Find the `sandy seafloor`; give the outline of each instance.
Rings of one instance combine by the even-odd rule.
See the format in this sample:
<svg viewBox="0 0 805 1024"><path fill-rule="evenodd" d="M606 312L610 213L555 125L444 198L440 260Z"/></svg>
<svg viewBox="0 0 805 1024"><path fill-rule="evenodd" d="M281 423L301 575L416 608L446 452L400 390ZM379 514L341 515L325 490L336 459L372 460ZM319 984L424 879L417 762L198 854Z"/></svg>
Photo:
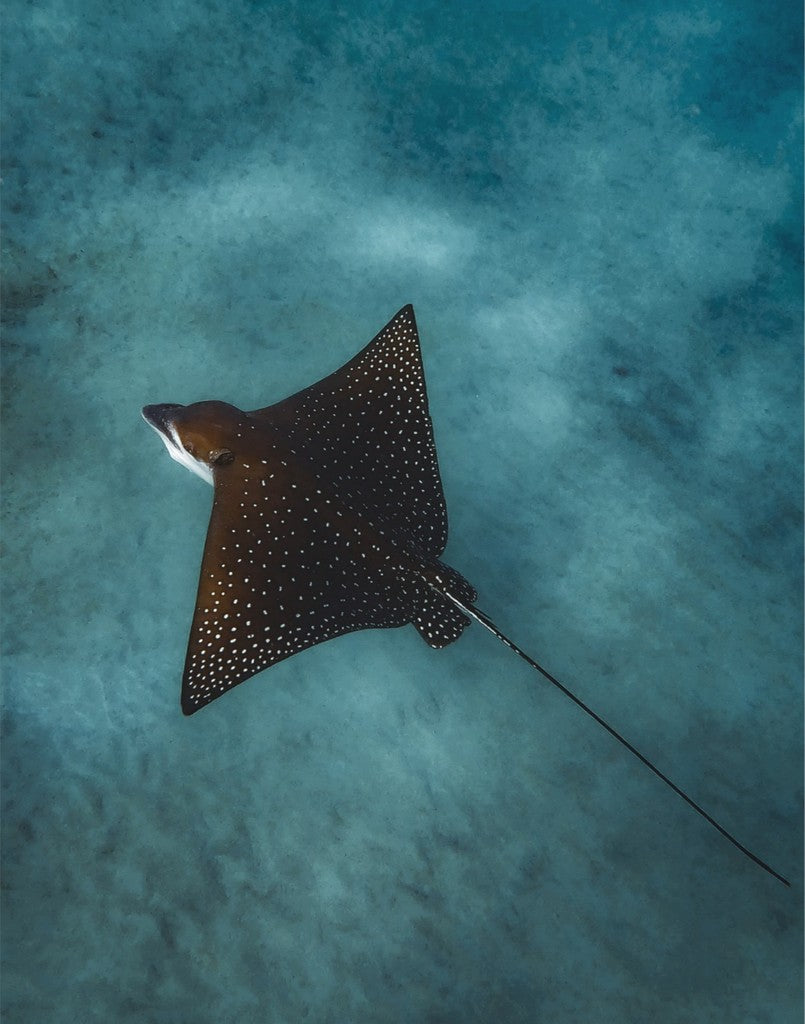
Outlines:
<svg viewBox="0 0 805 1024"><path fill-rule="evenodd" d="M802 1020L801 137L799 4L747 2L560 3L90 2L9 0L3 30L4 491L3 1018L9 1024L261 1024L306 1022L793 1024ZM417 311L452 531L445 557L477 585L480 606L794 884L788 891L743 857L582 714L477 625L443 652L428 650L412 627L348 635L284 662L186 720L177 701L211 490L172 462L139 416L143 403L221 398L248 409L268 404L336 369L409 300Z"/></svg>

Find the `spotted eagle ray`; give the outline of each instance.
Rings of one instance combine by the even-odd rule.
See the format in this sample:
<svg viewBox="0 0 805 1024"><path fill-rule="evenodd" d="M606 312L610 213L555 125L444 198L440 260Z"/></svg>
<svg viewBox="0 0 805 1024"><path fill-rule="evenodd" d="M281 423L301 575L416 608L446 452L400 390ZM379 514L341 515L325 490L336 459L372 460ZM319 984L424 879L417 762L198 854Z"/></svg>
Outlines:
<svg viewBox="0 0 805 1024"><path fill-rule="evenodd" d="M429 646L441 649L456 640L472 619L480 623L583 710L749 858L787 886L789 882L736 839L624 737L511 640L475 604L476 590L460 573L439 560L447 541L447 516L429 409L414 307L407 305L348 363L319 382L271 406L247 412L220 401L145 406L141 415L160 435L171 457L214 486L214 497L182 682L181 707L188 716L264 669L307 648L351 631L413 624Z"/></svg>

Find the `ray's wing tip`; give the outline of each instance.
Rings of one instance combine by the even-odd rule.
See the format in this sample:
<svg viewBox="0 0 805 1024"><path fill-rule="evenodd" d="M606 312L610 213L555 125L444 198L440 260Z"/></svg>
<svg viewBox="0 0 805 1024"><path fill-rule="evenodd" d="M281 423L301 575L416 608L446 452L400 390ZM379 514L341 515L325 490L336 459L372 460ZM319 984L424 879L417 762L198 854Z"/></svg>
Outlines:
<svg viewBox="0 0 805 1024"><path fill-rule="evenodd" d="M191 701L187 695L184 692L181 697L181 709L184 716L188 717L192 715L205 705Z"/></svg>

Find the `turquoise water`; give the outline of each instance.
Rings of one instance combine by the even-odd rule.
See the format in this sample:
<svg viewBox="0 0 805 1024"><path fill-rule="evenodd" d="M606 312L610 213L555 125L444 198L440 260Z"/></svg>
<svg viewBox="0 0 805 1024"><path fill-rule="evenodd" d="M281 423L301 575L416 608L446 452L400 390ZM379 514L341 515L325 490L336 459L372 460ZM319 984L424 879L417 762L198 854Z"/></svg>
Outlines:
<svg viewBox="0 0 805 1024"><path fill-rule="evenodd" d="M285 1022L800 1022L802 1013L801 88L799 5L746 3L244 3L9 2L4 22L3 355L3 1013L14 1024ZM142 404L217 398L251 409L276 401L340 366L409 300L417 312L451 532L445 557L475 584L482 609L794 884L789 891L745 859L616 744L479 626L442 651L429 650L412 627L347 635L283 662L186 720L178 691L212 491L173 462L139 416Z"/></svg>

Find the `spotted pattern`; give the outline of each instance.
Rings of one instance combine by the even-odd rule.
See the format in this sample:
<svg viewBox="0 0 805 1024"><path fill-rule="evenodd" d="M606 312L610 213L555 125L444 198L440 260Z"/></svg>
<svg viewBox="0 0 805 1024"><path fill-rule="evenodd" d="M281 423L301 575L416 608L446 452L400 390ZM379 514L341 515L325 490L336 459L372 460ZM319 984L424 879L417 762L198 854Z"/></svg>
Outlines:
<svg viewBox="0 0 805 1024"><path fill-rule="evenodd" d="M433 557L442 553L447 543L447 516L429 411L418 333L412 305L405 306L361 352L334 374L278 404L251 414L284 431L297 451L305 454L332 488L357 511L406 544L415 543L423 555Z"/></svg>
<svg viewBox="0 0 805 1024"><path fill-rule="evenodd" d="M182 428L200 440L205 434L204 416L216 415L216 445L220 445L222 409L232 411L225 446L235 454L232 463L212 466L215 491L183 681L182 706L188 715L265 668L308 647L353 630L413 623L430 646L440 648L456 639L469 621L453 602L434 589L434 580L467 603L475 600L475 591L460 575L437 560L447 537L447 518L435 450L413 309L406 306L361 353L333 375L276 405L248 414L218 403L199 403L197 421Z"/></svg>

